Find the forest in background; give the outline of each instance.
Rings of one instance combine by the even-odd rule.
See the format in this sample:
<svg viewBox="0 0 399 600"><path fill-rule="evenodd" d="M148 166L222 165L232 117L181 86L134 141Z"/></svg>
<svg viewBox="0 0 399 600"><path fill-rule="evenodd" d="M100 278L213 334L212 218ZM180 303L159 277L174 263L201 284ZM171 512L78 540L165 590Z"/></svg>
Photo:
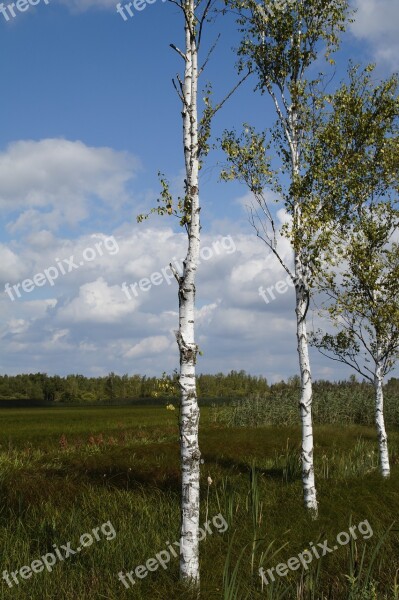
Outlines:
<svg viewBox="0 0 399 600"><path fill-rule="evenodd" d="M51 376L44 373L9 375L0 375L0 402L12 401L14 406L22 403L26 406L26 402L60 404L88 404L144 402L148 404L163 404L168 401L178 400L179 396L176 374L164 375L160 378L136 374L132 375L125 374L121 376L112 372L102 377L88 377L78 374L72 374L62 377L57 375ZM250 375L243 370L239 371L232 370L227 374L199 374L197 381L199 396L202 403L234 403L234 401L255 402L255 398L273 399L276 406L284 401L292 399L292 408L296 411L295 397L300 385L299 376L293 376L283 381L269 385L265 377ZM373 397L373 389L369 382L359 382L354 375L347 380L334 382L319 380L314 383L316 396L328 402L333 398L339 398L343 404L354 404L357 397L363 398L367 407L367 399ZM391 378L384 387L386 395L391 398L391 402L399 404L399 378Z"/></svg>
<svg viewBox="0 0 399 600"><path fill-rule="evenodd" d="M28 374L21 374L13 376L5 375L0 376L0 400L29 400L46 403L85 404L90 403L120 403L145 400L155 404L162 404L167 399L171 400L179 397L176 374L170 375L165 374L160 378L136 374L130 375L125 374L121 376L112 372L102 377L88 377L78 374L72 374L62 377L57 375L51 376L44 373ZM228 374L198 375L198 381L199 397L204 400L221 399L226 400L243 398L255 393L265 393L269 388L266 378L249 375L242 371L233 371Z"/></svg>

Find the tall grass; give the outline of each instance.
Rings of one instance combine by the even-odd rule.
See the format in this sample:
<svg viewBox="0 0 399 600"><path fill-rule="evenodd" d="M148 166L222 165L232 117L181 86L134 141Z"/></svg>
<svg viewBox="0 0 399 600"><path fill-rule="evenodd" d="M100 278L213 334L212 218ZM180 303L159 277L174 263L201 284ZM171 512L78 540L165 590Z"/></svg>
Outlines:
<svg viewBox="0 0 399 600"><path fill-rule="evenodd" d="M214 423L221 423L229 427L241 426L254 428L266 425L294 425L298 423L299 417L298 401L299 393L295 388L287 386L282 389L272 389L264 395L255 394L240 400L235 400L231 404L217 405L212 406L212 418ZM333 389L319 389L315 385L315 389L312 408L313 420L315 424L346 425L352 425L357 424L370 426L374 424L374 399L372 387L348 387ZM399 399L394 393L386 393L384 400L384 413L387 424L399 426Z"/></svg>
<svg viewBox="0 0 399 600"><path fill-rule="evenodd" d="M373 429L356 426L344 428L331 426L315 427L315 437L318 448L315 459L320 505L319 521L313 522L302 508L298 428L274 427L232 429L213 424L204 410L201 434L201 448L203 455L201 524L221 513L228 524L226 532L214 530L200 544L201 600L377 600L391 600L399 597L397 570L399 555L398 526L388 529L396 518L399 501L399 476L396 457L399 451L399 433L391 432L392 476L383 483L376 471L375 438ZM15 411L3 414L4 432L0 440L0 573L14 571L70 540L73 549L82 534L109 520L118 532L114 540L102 540L67 560L56 564L52 572L39 573L11 588L0 578L0 599L43 600L126 600L134 598L138 600L194 600L197 596L183 588L179 580L178 558L172 558L166 567L150 573L128 590L117 578L117 573L133 570L179 538L180 518L179 500L180 492L178 437L174 421L167 410L149 409L145 414L131 410L99 413L96 427L90 419L85 425L78 410L65 412L54 424L49 411L48 436L43 429L43 414L32 411L27 417L30 428ZM334 539L338 533L365 519L371 523L374 534L369 540L360 539L311 564L308 570L298 570L265 585L259 575L258 568L268 569L303 551L310 543Z"/></svg>

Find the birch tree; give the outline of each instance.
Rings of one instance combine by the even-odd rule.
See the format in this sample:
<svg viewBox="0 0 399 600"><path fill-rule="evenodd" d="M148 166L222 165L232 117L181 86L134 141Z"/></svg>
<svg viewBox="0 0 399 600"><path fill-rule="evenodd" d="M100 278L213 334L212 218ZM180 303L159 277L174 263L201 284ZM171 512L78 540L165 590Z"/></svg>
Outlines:
<svg viewBox="0 0 399 600"><path fill-rule="evenodd" d="M203 29L212 9L213 0L207 0L201 7L201 0L169 0L181 10L183 16L185 44L182 50L174 44L169 44L184 62L184 76L177 75L173 83L181 104L184 162L185 168L184 195L174 202L167 180L159 173L162 189L157 208L153 208L148 215L138 215L139 223L153 213L177 217L187 234L187 251L183 264L183 270L180 275L171 262L170 266L178 285L179 318L176 336L180 359L178 382L180 389L180 437L181 489L180 577L189 585L199 587L199 529L200 507L200 469L201 455L198 438L200 414L196 386L196 363L199 350L195 336L195 311L196 277L199 260L201 223L200 219L199 174L203 159L209 151L208 141L210 136L212 118L248 76L248 71L219 103L211 105L212 89L209 84L205 87L202 115L199 119L198 82L216 45L212 45L204 58L203 63L199 65L199 55L203 34Z"/></svg>
<svg viewBox="0 0 399 600"><path fill-rule="evenodd" d="M294 2L275 2L268 0L258 3L253 0L227 0L228 6L238 12L242 38L238 51L238 70L248 66L257 73L257 90L270 97L278 121L269 140L267 130L257 134L252 126L246 125L244 133L238 136L235 132L226 132L222 144L227 156L229 167L222 172L222 178L243 180L254 196L254 205L250 211L250 219L257 233L291 277L295 287L296 334L301 384L300 409L302 428L302 475L305 507L316 517L318 507L315 484L313 456L312 391L311 369L308 349L307 316L311 294L313 274L318 267L322 235L327 235L327 224L328 206L320 206L320 201L312 192L312 174L309 166L314 144L313 136L319 122L322 108L321 78L311 79L310 73L323 52L327 62L334 64L331 55L339 47L339 35L344 29L348 14L347 0L299 0ZM273 208L264 193L267 188L271 188L277 198L282 198L290 220L282 229L282 233L290 239L293 255L293 266L287 263L279 249L277 230ZM272 159L268 152L275 152Z"/></svg>
<svg viewBox="0 0 399 600"><path fill-rule="evenodd" d="M318 162L317 185L322 195L328 186L328 192L338 208L336 212L337 226L328 251L330 258L317 285L326 297L319 314L328 317L336 330L335 334L318 331L312 335L312 342L323 354L352 367L375 387L375 420L378 438L381 474L386 478L390 472L387 438L383 408L383 385L385 376L391 371L399 357L399 206L399 116L398 79L394 76L376 85L372 80L373 66L368 66L362 71L357 67L350 67L349 80L329 100L333 112L320 133L320 151L314 160Z"/></svg>
<svg viewBox="0 0 399 600"><path fill-rule="evenodd" d="M179 315L178 329L175 333L180 357L180 367L178 382L181 391L180 408L181 509L180 558L180 578L195 585L199 585L199 544L200 492L200 462L201 456L198 437L200 414L196 386L196 364L198 349L195 338L195 284L200 248L200 218L199 185L200 153L198 111L198 53L203 24L206 19L210 4L207 4L201 18L197 17L194 0L174 2L182 10L184 20L185 45L183 51L173 44L170 45L184 61L184 73L183 80L179 75L173 83L182 104L184 162L185 165L185 196L179 199L175 207L167 180L161 176L162 191L158 206L149 213L176 215L187 232L188 244L182 275L170 264L178 285ZM146 216L140 215L137 220L141 221Z"/></svg>
<svg viewBox="0 0 399 600"><path fill-rule="evenodd" d="M327 297L320 314L327 316L337 332L333 334L319 331L312 335L312 342L323 354L352 367L375 387L375 422L377 430L381 473L386 478L390 473L387 437L383 409L383 390L384 378L393 368L399 357L399 244L393 240L398 238L399 212L387 204L380 204L376 206L363 207L354 215L350 233L346 228L345 239L341 247L340 264L344 265L344 270L331 273L324 288Z"/></svg>

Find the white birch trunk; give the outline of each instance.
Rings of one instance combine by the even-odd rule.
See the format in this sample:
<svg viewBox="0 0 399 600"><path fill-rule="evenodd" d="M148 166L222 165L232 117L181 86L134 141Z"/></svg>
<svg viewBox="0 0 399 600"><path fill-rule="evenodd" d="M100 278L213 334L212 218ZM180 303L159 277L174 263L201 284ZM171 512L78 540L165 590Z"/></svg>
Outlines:
<svg viewBox="0 0 399 600"><path fill-rule="evenodd" d="M318 507L315 484L313 454L312 392L312 385L306 322L306 313L308 305L307 295L303 281L302 265L297 255L295 263L296 287L297 343L299 361L301 384L300 411L302 427L302 478L305 507L311 511L315 519L318 513Z"/></svg>
<svg viewBox="0 0 399 600"><path fill-rule="evenodd" d="M300 411L302 430L302 449L301 453L302 465L302 481L305 507L311 512L313 518L317 518L318 512L314 472L314 455L312 409L312 384L309 354L309 347L307 335L306 318L310 296L307 280L308 274L299 250L295 249L295 260L296 304L297 334L297 347L299 362L301 384ZM292 134L291 149L293 182L299 175L299 147L297 131L298 116L293 108L290 115L290 121ZM300 234L302 226L300 200L296 199L294 213L294 225L297 237L301 238Z"/></svg>
<svg viewBox="0 0 399 600"><path fill-rule="evenodd" d="M383 477L388 477L390 474L390 470L387 435L385 427L383 407L383 369L381 361L378 356L374 378L375 398L375 419L377 431L379 448L380 470ZM380 350L378 350L378 355L380 355Z"/></svg>
<svg viewBox="0 0 399 600"><path fill-rule="evenodd" d="M198 441L199 409L197 400L195 367L198 348L195 342L194 324L195 320L195 280L200 248L200 228L198 182L199 163L198 156L197 82L198 78L197 53L194 19L194 0L188 0L184 3L186 14L185 32L186 42L186 56L183 89L183 137L186 173L186 194L191 204L190 221L188 225L188 251L184 263L183 274L179 281L179 329L176 334L180 355L180 369L179 382L181 390L180 431L180 448L182 477L180 578L191 584L199 585L199 512L200 454Z"/></svg>

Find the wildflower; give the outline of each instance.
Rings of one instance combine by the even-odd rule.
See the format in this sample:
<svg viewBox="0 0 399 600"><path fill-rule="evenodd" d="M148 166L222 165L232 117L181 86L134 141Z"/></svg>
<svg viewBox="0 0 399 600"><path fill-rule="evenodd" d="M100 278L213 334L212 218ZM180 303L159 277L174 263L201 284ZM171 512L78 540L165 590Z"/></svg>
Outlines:
<svg viewBox="0 0 399 600"><path fill-rule="evenodd" d="M66 437L65 434L62 434L59 441L60 446L62 450L66 450L68 446L68 442Z"/></svg>

